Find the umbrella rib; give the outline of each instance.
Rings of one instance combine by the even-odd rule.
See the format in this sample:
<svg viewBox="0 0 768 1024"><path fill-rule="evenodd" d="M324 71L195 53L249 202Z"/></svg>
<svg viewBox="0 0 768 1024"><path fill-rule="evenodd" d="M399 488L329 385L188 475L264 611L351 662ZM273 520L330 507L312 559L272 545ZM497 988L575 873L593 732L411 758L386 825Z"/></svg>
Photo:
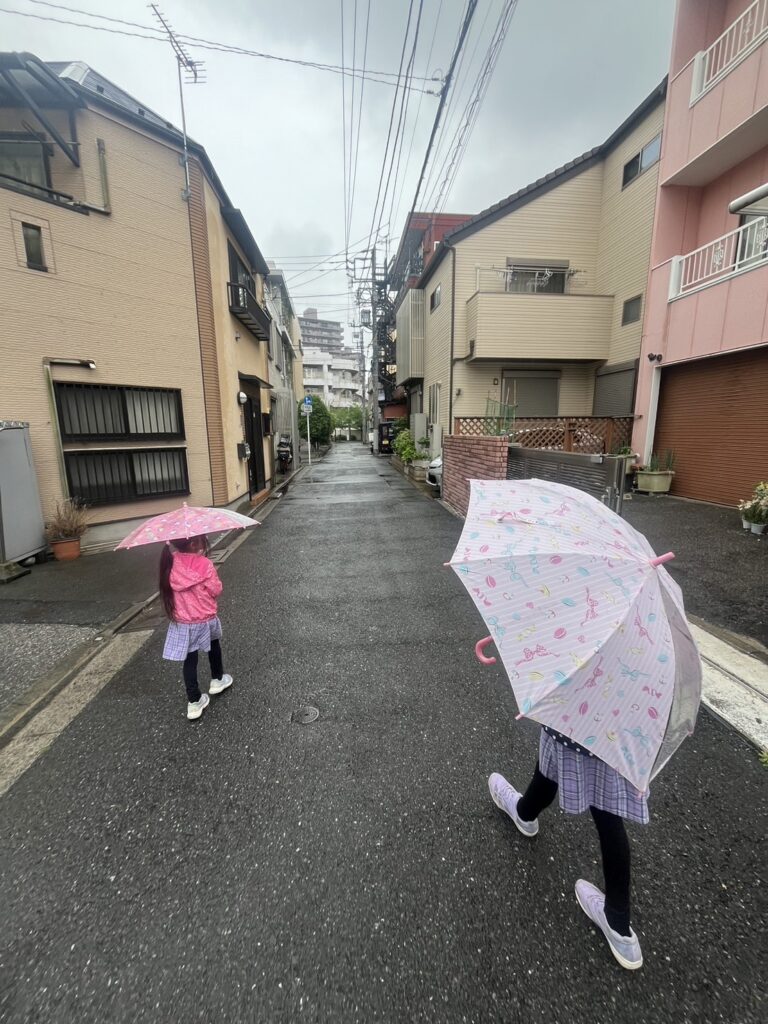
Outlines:
<svg viewBox="0 0 768 1024"><path fill-rule="evenodd" d="M582 672L592 665L595 659L602 656L602 646L600 650L594 651L589 657L581 666L575 667L567 674L565 679L557 686L557 690L569 683L577 673ZM642 588L641 585L634 594L620 622L621 627L626 625L630 613L634 610L636 602ZM538 703L546 698L542 697L532 705L530 711L523 717L532 718ZM555 690L545 696L550 696Z"/></svg>

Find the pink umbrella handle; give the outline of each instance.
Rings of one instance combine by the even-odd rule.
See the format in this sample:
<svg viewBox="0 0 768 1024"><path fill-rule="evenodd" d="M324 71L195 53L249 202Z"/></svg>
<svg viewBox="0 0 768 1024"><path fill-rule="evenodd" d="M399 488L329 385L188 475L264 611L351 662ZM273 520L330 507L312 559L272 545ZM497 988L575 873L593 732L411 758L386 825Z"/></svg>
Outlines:
<svg viewBox="0 0 768 1024"><path fill-rule="evenodd" d="M668 552L651 560L649 564L655 567L672 560L675 558L675 554L672 552Z"/></svg>
<svg viewBox="0 0 768 1024"><path fill-rule="evenodd" d="M485 665L491 665L496 664L496 657L485 657L484 650L488 644L493 642L493 638L490 635L480 640L479 640L475 646L475 652L476 656L481 663Z"/></svg>

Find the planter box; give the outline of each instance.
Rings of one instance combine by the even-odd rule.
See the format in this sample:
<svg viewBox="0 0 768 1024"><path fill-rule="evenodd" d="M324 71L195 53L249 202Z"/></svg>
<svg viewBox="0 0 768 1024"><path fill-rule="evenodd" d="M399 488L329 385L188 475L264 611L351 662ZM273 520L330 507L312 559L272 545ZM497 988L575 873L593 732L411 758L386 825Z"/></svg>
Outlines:
<svg viewBox="0 0 768 1024"><path fill-rule="evenodd" d="M661 471L654 471L639 469L636 475L636 486L638 491L650 493L668 493L670 489L674 472L669 470Z"/></svg>
<svg viewBox="0 0 768 1024"><path fill-rule="evenodd" d="M393 453L391 457L391 463L401 474L406 475L407 473L407 467L397 455Z"/></svg>
<svg viewBox="0 0 768 1024"><path fill-rule="evenodd" d="M425 460L416 460L408 466L408 474L412 480L424 482L426 479L426 474L429 466L429 462Z"/></svg>

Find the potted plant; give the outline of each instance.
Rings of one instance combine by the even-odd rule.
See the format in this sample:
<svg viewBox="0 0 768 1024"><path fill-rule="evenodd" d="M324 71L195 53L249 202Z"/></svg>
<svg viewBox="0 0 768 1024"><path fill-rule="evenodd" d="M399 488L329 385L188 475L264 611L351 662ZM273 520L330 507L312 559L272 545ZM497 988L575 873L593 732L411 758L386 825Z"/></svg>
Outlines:
<svg viewBox="0 0 768 1024"><path fill-rule="evenodd" d="M747 500L743 500L738 503L738 509L741 515L742 529L749 532L751 528L751 522L750 515L751 509L754 504L755 499L753 498Z"/></svg>
<svg viewBox="0 0 768 1024"><path fill-rule="evenodd" d="M657 494L665 494L669 492L674 474L675 457L673 451L666 451L663 470L657 453L653 453L650 462L647 466L642 466L637 470L636 485L638 491Z"/></svg>
<svg viewBox="0 0 768 1024"><path fill-rule="evenodd" d="M742 527L758 535L764 533L768 524L768 481L761 481L756 485L751 498L738 502L738 508L742 518Z"/></svg>
<svg viewBox="0 0 768 1024"><path fill-rule="evenodd" d="M68 498L56 505L56 511L46 525L45 533L56 560L63 561L73 560L79 557L81 552L81 539L87 528L88 523L87 510L85 505L77 499Z"/></svg>
<svg viewBox="0 0 768 1024"><path fill-rule="evenodd" d="M638 456L634 453L630 447L625 445L617 449L615 453L616 457L623 458L624 460L624 475L627 476L632 472L632 465Z"/></svg>
<svg viewBox="0 0 768 1024"><path fill-rule="evenodd" d="M430 439L427 437L423 437L418 440L414 456L410 464L409 471L410 478L420 481L426 481L426 474L430 461L429 449Z"/></svg>

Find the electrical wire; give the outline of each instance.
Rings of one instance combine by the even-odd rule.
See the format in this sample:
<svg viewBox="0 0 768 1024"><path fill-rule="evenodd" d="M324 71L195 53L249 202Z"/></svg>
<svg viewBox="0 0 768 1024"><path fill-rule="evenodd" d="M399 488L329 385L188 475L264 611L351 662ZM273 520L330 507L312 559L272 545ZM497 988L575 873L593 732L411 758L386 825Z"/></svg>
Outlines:
<svg viewBox="0 0 768 1024"><path fill-rule="evenodd" d="M351 231L355 198L359 150L361 131L361 123L365 85L370 18L371 0L368 0L363 58L363 67L358 110L357 134L355 149L350 202L348 235ZM423 92L420 97L423 98Z"/></svg>
<svg viewBox="0 0 768 1024"><path fill-rule="evenodd" d="M152 33L160 31L151 26L127 21L63 5L50 3L45 0L28 0L28 2L88 17L134 27L142 31L135 32L45 15L0 6L0 12L45 22L89 29L127 37L167 43L167 37ZM193 44L200 49L246 56L292 64L312 69L351 76L351 70L342 71L341 66L319 62L281 56L177 33L178 38L186 43ZM379 71L370 71L367 75L367 80L392 87L397 83L390 80L396 77L395 72ZM433 79L420 75L415 78L425 84ZM429 93L433 91L422 86L413 87Z"/></svg>
<svg viewBox="0 0 768 1024"><path fill-rule="evenodd" d="M435 207L438 213L443 210L458 172L459 167L468 146L469 139L476 123L507 34L508 28L517 6L518 0L507 0L498 21L492 40L481 67L474 90L467 105L460 127L457 140L451 154L451 158L440 185Z"/></svg>
<svg viewBox="0 0 768 1024"><path fill-rule="evenodd" d="M397 103L397 88L393 100L388 129L377 190L376 199L374 206L369 236L369 247L374 238L374 230L387 163L387 159ZM414 0L409 0L408 14L401 52L398 74L397 86L401 80L414 4ZM380 230L380 218L378 230Z"/></svg>

